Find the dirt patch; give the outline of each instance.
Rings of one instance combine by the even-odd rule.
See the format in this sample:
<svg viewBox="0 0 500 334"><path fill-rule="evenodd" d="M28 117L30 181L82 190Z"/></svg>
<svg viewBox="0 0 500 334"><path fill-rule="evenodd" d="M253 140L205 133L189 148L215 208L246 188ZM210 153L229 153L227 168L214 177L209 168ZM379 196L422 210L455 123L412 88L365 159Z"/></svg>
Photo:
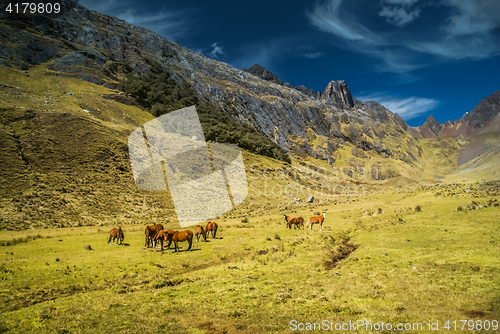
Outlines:
<svg viewBox="0 0 500 334"><path fill-rule="evenodd" d="M468 317L471 318L481 318L485 317L486 313L482 311L470 310L469 311L465 311L463 314Z"/></svg>
<svg viewBox="0 0 500 334"><path fill-rule="evenodd" d="M198 327L199 329L207 331L207 333L212 334L224 334L228 332L226 331L216 327L213 322L206 322L204 323L199 325Z"/></svg>
<svg viewBox="0 0 500 334"><path fill-rule="evenodd" d="M460 155L457 162L458 166L460 166L468 162L469 161L474 159L489 151L489 148L479 140L473 140L470 144L461 150Z"/></svg>
<svg viewBox="0 0 500 334"><path fill-rule="evenodd" d="M346 238L348 239L344 239L339 247L338 251L332 250L328 255L328 259L323 264L326 270L330 270L334 268L344 259L350 256L351 253L357 249L360 246L349 242L351 238Z"/></svg>

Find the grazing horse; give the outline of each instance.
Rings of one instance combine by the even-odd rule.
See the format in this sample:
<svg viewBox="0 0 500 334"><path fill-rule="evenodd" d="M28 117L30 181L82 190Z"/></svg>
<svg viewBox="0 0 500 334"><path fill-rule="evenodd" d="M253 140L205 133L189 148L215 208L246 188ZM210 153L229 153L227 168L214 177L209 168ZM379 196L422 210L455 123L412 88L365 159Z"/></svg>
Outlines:
<svg viewBox="0 0 500 334"><path fill-rule="evenodd" d="M207 240L205 231L203 227L199 225L196 225L195 229L196 241L197 243L199 240L200 236L203 236L205 243Z"/></svg>
<svg viewBox="0 0 500 334"><path fill-rule="evenodd" d="M293 224L295 229L298 227L300 230L300 226L304 227L304 219L301 217L293 217L284 215L284 218L287 223L287 227L290 229Z"/></svg>
<svg viewBox="0 0 500 334"><path fill-rule="evenodd" d="M310 227L311 232L313 224L319 224L320 228L320 232L322 229L322 224L325 218L326 218L326 214L324 211L322 215L309 218L308 223L307 221L306 227Z"/></svg>
<svg viewBox="0 0 500 334"><path fill-rule="evenodd" d="M174 234L174 231L171 229L167 229L169 230L159 230L156 234L153 239L155 243L155 245L158 240L160 241L161 249L163 252L163 241L167 241L168 239L168 234ZM169 242L168 246L167 244L167 250L170 246L171 242Z"/></svg>
<svg viewBox="0 0 500 334"><path fill-rule="evenodd" d="M217 223L213 222L209 222L206 227L205 232L208 235L210 235L210 230L212 233L212 237L215 238L216 238L216 234L218 227Z"/></svg>
<svg viewBox="0 0 500 334"><path fill-rule="evenodd" d="M120 244L122 243L124 239L124 235L122 230L120 226L119 228L113 228L110 232L110 236L108 242L109 245L111 241L113 238L113 244L117 244L115 243L115 239L120 242Z"/></svg>
<svg viewBox="0 0 500 334"><path fill-rule="evenodd" d="M154 224L156 225L147 226L145 230L145 247L148 248L149 248L149 244L151 239L152 246L154 249L156 245L154 239L155 235L159 232L158 231L165 229L164 228L162 224Z"/></svg>
<svg viewBox="0 0 500 334"><path fill-rule="evenodd" d="M178 243L181 242L187 241L189 244L187 251L191 250L193 236L193 232L189 230L179 231L168 230L164 231L160 231L156 237L160 241L162 248L161 250L163 251L163 241L168 241L167 250L173 241L175 246L175 252L180 252L179 249Z"/></svg>

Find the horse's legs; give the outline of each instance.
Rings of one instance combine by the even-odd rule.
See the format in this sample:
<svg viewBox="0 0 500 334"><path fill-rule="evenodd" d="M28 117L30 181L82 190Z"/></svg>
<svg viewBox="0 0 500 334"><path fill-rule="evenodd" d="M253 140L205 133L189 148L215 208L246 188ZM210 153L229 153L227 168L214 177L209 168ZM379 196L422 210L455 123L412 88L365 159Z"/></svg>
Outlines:
<svg viewBox="0 0 500 334"><path fill-rule="evenodd" d="M112 237L111 234L108 241L108 245L110 245Z"/></svg>
<svg viewBox="0 0 500 334"><path fill-rule="evenodd" d="M189 246L187 250L190 251L192 244L192 239L190 239L188 240Z"/></svg>

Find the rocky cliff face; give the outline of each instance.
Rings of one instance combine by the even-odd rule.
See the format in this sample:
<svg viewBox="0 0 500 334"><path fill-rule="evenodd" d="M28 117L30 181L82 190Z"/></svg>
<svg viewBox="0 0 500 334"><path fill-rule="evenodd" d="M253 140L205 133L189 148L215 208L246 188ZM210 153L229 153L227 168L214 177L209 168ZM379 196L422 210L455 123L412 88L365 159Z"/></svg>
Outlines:
<svg viewBox="0 0 500 334"><path fill-rule="evenodd" d="M321 100L326 103L333 103L349 108L354 106L354 100L347 85L345 81L341 80L336 80L329 83L321 97Z"/></svg>
<svg viewBox="0 0 500 334"><path fill-rule="evenodd" d="M76 4L73 8L56 17L41 15L16 15L0 14L0 36L3 42L0 48L0 58L5 66L15 66L25 70L32 65L47 63L56 75L78 78L111 88L116 87L117 79L127 73L147 73L153 62L159 62L168 68L178 83L186 82L194 89L199 97L207 99L238 119L257 128L283 148L301 155L308 154L330 160L333 152L347 143L368 150L374 150L406 159L411 154L414 158L419 154L415 143L407 144L407 125L401 118L374 102L363 104L352 97L345 81L331 81L323 93L313 91L302 86L294 87L281 81L278 77L262 67L254 66L248 72L236 69L227 64L210 59L170 41L151 31L131 25L121 20L94 12ZM319 136L331 138L332 142L328 147L319 148L313 143ZM398 141L405 145L394 145Z"/></svg>

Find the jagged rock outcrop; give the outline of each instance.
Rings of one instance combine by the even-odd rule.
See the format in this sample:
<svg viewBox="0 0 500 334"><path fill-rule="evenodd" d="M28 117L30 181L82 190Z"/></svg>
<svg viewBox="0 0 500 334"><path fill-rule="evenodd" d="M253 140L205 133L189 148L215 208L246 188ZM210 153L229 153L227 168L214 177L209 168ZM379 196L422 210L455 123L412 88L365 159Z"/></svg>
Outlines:
<svg viewBox="0 0 500 334"><path fill-rule="evenodd" d="M418 132L419 136L423 137L424 138L431 138L437 136L441 134L442 128L441 124L437 121L433 115L430 115L426 120L423 125L419 127Z"/></svg>
<svg viewBox="0 0 500 334"><path fill-rule="evenodd" d="M333 103L349 108L354 106L354 100L350 92L349 88L344 80L335 80L330 82L323 93L321 97L321 101L328 103Z"/></svg>

